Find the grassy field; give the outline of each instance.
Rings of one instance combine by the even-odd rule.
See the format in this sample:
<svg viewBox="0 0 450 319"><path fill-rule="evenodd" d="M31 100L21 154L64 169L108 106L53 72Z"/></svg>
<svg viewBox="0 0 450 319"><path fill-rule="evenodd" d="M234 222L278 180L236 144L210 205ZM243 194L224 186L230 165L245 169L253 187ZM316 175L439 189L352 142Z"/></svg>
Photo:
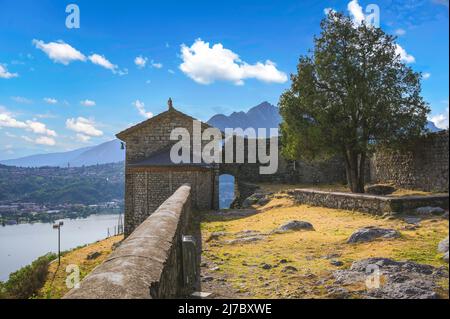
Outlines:
<svg viewBox="0 0 450 319"><path fill-rule="evenodd" d="M66 279L68 275L66 268L70 265L77 265L80 270L80 279L82 279L93 270L93 269L104 261L112 251L113 244L120 242L123 238L123 236L116 236L79 248L75 249L64 254L61 259L61 264L58 268L58 264L57 260L50 264L49 271L46 282L36 298L45 299L58 299L63 297L69 290L66 284ZM98 257L88 261L87 256L95 252L101 253Z"/></svg>
<svg viewBox="0 0 450 319"><path fill-rule="evenodd" d="M410 231L403 220L379 218L366 214L341 210L304 206L306 205L295 206L289 198L285 197L272 200L269 204L258 209L253 215L245 217L225 217L213 213L205 214L202 224L203 249L205 259L217 264L221 267L216 273L230 284L234 291L245 293L247 297L264 298L321 298L326 296L325 288L333 270L348 268L353 261L370 257L385 257L400 260L408 260L431 265L448 267L437 252L437 244L448 235L449 224L447 219L431 219L422 221L420 227ZM315 231L304 231L281 234L269 234L263 240L242 244L228 244L226 240L232 240L238 233L251 230L267 234L286 222L292 220L308 221L313 224ZM347 244L346 241L352 233L358 229L367 226L377 226L399 230L402 235L400 239L378 240L373 242L357 244ZM331 266L329 256L333 256L344 263L341 267ZM213 241L207 240L213 232L223 232L223 237ZM299 271L292 274L281 271L287 265L295 267ZM262 269L261 264L268 264L273 266L269 269ZM448 282L443 284L448 292ZM289 262L281 264L280 260L285 260Z"/></svg>

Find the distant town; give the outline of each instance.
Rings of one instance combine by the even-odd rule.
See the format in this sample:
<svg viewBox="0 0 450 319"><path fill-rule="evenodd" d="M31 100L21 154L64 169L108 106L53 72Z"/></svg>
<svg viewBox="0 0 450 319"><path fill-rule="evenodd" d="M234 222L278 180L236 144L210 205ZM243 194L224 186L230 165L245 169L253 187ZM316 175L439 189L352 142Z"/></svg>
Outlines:
<svg viewBox="0 0 450 319"><path fill-rule="evenodd" d="M0 225L4 226L25 223L50 223L60 219L67 219L85 218L93 214L104 214L119 213L123 212L124 199L113 199L112 201L96 204L92 204L88 205L84 204L48 204L46 205L28 202L0 202Z"/></svg>

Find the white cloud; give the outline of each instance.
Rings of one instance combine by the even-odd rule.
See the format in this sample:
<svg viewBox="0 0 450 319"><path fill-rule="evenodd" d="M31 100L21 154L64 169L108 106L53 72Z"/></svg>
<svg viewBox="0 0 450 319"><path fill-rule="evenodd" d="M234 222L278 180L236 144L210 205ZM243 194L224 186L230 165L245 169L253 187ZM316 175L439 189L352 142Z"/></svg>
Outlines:
<svg viewBox="0 0 450 319"><path fill-rule="evenodd" d="M113 64L107 59L102 55L97 54L93 54L88 57L90 61L94 64L98 65L102 67L110 70L114 73L116 73L118 68L118 66Z"/></svg>
<svg viewBox="0 0 450 319"><path fill-rule="evenodd" d="M163 65L162 63L158 63L152 60L151 63L152 67L155 68L160 69L164 66Z"/></svg>
<svg viewBox="0 0 450 319"><path fill-rule="evenodd" d="M54 42L44 43L43 41L34 39L32 42L35 46L37 48L41 50L48 55L50 59L57 63L60 63L64 65L67 65L74 61L86 61L86 57L79 51L61 40Z"/></svg>
<svg viewBox="0 0 450 319"><path fill-rule="evenodd" d="M17 103L26 104L31 104L33 101L27 98L19 96L14 96L10 98Z"/></svg>
<svg viewBox="0 0 450 319"><path fill-rule="evenodd" d="M35 133L36 134L40 134L55 137L57 136L56 132L53 130L48 129L44 123L39 122L31 120L27 120L25 123L27 124L27 129Z"/></svg>
<svg viewBox="0 0 450 319"><path fill-rule="evenodd" d="M330 8L325 8L324 10L324 14L327 15L331 12L336 12L334 9Z"/></svg>
<svg viewBox="0 0 450 319"><path fill-rule="evenodd" d="M54 105L58 103L57 99L53 98L45 98L43 99L46 103Z"/></svg>
<svg viewBox="0 0 450 319"><path fill-rule="evenodd" d="M14 78L19 76L18 73L10 73L5 65L0 64L0 78L3 79L9 79Z"/></svg>
<svg viewBox="0 0 450 319"><path fill-rule="evenodd" d="M53 130L47 128L45 124L34 120L30 120L22 121L15 119L9 112L0 110L0 127L23 129L27 131L30 131L36 134L49 136L56 137L57 133Z"/></svg>
<svg viewBox="0 0 450 319"><path fill-rule="evenodd" d="M135 58L134 62L137 66L139 68L145 68L146 64L147 64L148 58L141 56L139 56Z"/></svg>
<svg viewBox="0 0 450 319"><path fill-rule="evenodd" d="M53 146L56 145L56 141L53 138L44 136L38 137L34 139L28 136L21 136L21 138L27 142L36 144L41 145Z"/></svg>
<svg viewBox="0 0 450 319"><path fill-rule="evenodd" d="M145 104L139 100L136 100L136 101L132 103L136 108L138 110L139 114L146 118L150 118L153 117L153 113L149 112L148 113L145 109Z"/></svg>
<svg viewBox="0 0 450 319"><path fill-rule="evenodd" d="M361 25L361 23L365 21L365 17L366 18L364 14L363 9L359 4L357 0L353 0L348 3L347 8L351 15L353 19L353 22L357 25Z"/></svg>
<svg viewBox="0 0 450 319"><path fill-rule="evenodd" d="M92 107L96 105L96 102L92 100L86 99L87 100L80 101L80 104L87 107Z"/></svg>
<svg viewBox="0 0 450 319"><path fill-rule="evenodd" d="M394 33L398 36L402 36L406 34L406 30L402 29L403 28L399 28L395 30Z"/></svg>
<svg viewBox="0 0 450 319"><path fill-rule="evenodd" d="M287 75L277 69L275 63L268 60L264 63L258 62L257 64L251 65L241 60L237 54L230 50L225 48L219 43L210 47L209 43L203 41L199 38L189 47L185 45L181 45L181 52L183 63L179 66L180 70L196 82L202 84L211 84L218 80L226 81L230 81L238 85L244 84L244 80L251 78L266 82L285 83L288 79Z"/></svg>
<svg viewBox="0 0 450 319"><path fill-rule="evenodd" d="M27 128L27 124L24 122L16 120L11 114L0 110L0 127L17 128L23 129Z"/></svg>
<svg viewBox="0 0 450 319"><path fill-rule="evenodd" d="M80 117L76 118L71 118L66 120L66 127L70 130L92 137L98 137L103 135L103 132L95 127L96 123L92 119L88 119L83 117Z"/></svg>
<svg viewBox="0 0 450 319"><path fill-rule="evenodd" d="M422 74L423 79L426 80L430 78L431 77L431 73L427 72L426 72Z"/></svg>
<svg viewBox="0 0 450 319"><path fill-rule="evenodd" d="M168 69L168 73L173 74L175 74L175 71L171 70L173 69Z"/></svg>
<svg viewBox="0 0 450 319"><path fill-rule="evenodd" d="M435 116L432 116L430 119L436 126L437 127L441 129L448 129L449 127L449 110L447 107L446 112L446 114L439 114Z"/></svg>
<svg viewBox="0 0 450 319"><path fill-rule="evenodd" d="M347 8L349 12L355 26L359 26L366 20L367 16L364 14L362 6L358 2L358 0L352 0L347 4ZM406 50L398 44L396 44L396 52L399 56L402 62L409 64L410 63L414 63L415 59L413 55L408 54ZM402 33L397 35L402 35L407 32L402 29L397 29L396 32ZM331 11L335 11L331 8L324 9L324 13L327 14Z"/></svg>
<svg viewBox="0 0 450 319"><path fill-rule="evenodd" d="M44 136L42 136L37 138L33 141L37 144L41 145L54 146L56 143L56 141L52 138Z"/></svg>
<svg viewBox="0 0 450 319"><path fill-rule="evenodd" d="M414 63L415 61L415 57L407 53L405 49L403 48L398 44L396 44L396 53L400 58L401 61L407 63L407 64Z"/></svg>

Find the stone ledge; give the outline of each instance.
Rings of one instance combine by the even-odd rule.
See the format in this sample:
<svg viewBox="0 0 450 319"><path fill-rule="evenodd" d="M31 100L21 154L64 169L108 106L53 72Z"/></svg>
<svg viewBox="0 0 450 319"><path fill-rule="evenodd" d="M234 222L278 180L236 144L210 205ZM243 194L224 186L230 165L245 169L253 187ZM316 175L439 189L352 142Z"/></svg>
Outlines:
<svg viewBox="0 0 450 319"><path fill-rule="evenodd" d="M170 298L182 297L188 293L183 286L183 278L181 260L181 236L186 233L191 212L190 201L190 185L183 185L169 198L120 245L109 257L106 261L99 266L81 282L80 288L71 290L63 299L137 299Z"/></svg>
<svg viewBox="0 0 450 319"><path fill-rule="evenodd" d="M434 206L448 209L449 205L449 194L443 194L424 196L416 196L394 197L374 195L364 194L356 194L340 192L331 192L309 189L293 189L286 192L293 197L297 203L330 208L360 211L376 215L380 215L391 212L402 213L414 210L416 208L424 206Z"/></svg>

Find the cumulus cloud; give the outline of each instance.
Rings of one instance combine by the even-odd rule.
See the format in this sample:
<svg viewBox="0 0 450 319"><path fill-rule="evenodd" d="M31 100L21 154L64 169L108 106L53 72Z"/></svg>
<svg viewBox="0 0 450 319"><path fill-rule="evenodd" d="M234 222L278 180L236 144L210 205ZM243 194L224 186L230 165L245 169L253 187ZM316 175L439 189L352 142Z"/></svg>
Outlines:
<svg viewBox="0 0 450 319"><path fill-rule="evenodd" d="M14 78L19 76L18 73L13 73L9 72L6 66L1 64L0 65L0 78L3 79L9 79Z"/></svg>
<svg viewBox="0 0 450 319"><path fill-rule="evenodd" d="M86 99L87 100L80 101L80 104L87 107L92 107L96 105L96 102L92 100Z"/></svg>
<svg viewBox="0 0 450 319"><path fill-rule="evenodd" d="M399 57L401 61L409 64L410 63L414 63L415 61L415 57L407 53L405 49L398 44L396 44L396 53Z"/></svg>
<svg viewBox="0 0 450 319"><path fill-rule="evenodd" d="M353 21L356 25L360 25L364 22L366 18L364 13L363 10L362 6L360 6L357 0L353 0L348 3L347 8L353 20Z"/></svg>
<svg viewBox="0 0 450 319"><path fill-rule="evenodd" d="M448 129L449 127L449 103L447 99L446 101L442 101L442 103L447 105L445 113L438 114L429 118L430 121L434 122L435 126L441 129Z"/></svg>
<svg viewBox="0 0 450 319"><path fill-rule="evenodd" d="M51 104L53 105L58 103L57 99L53 98L45 98L43 99L46 103Z"/></svg>
<svg viewBox="0 0 450 319"><path fill-rule="evenodd" d="M113 64L107 59L106 60L105 56L97 54L93 54L88 57L90 61L94 64L98 65L102 67L110 70L114 73L116 73L118 68L118 66Z"/></svg>
<svg viewBox="0 0 450 319"><path fill-rule="evenodd" d="M427 72L426 72L422 74L423 79L426 80L430 78L431 77L431 73Z"/></svg>
<svg viewBox="0 0 450 319"><path fill-rule="evenodd" d="M79 117L77 118L71 118L66 120L66 126L68 129L81 134L92 137L98 137L103 135L103 132L95 127L96 124L94 120L85 118L83 117Z"/></svg>
<svg viewBox="0 0 450 319"><path fill-rule="evenodd" d="M79 51L68 44L60 40L56 42L52 42L46 43L41 40L34 39L32 42L34 46L38 49L42 50L52 60L56 63L60 63L64 65L67 65L74 61L86 61L86 56Z"/></svg>
<svg viewBox="0 0 450 319"><path fill-rule="evenodd" d="M134 62L138 68L145 68L146 64L147 64L148 58L141 56L139 56L135 58Z"/></svg>
<svg viewBox="0 0 450 319"><path fill-rule="evenodd" d="M53 130L48 129L44 123L39 122L32 120L28 120L25 122L27 126L27 129L37 134L40 134L55 137L57 136L56 132Z"/></svg>
<svg viewBox="0 0 450 319"><path fill-rule="evenodd" d="M53 130L47 128L46 124L39 122L35 120L28 120L24 121L18 120L10 113L5 110L0 110L0 128L3 127L21 129L32 132L39 135L44 135L48 137L56 137L57 133Z"/></svg>
<svg viewBox="0 0 450 319"><path fill-rule="evenodd" d="M141 116L146 117L144 118L149 118L153 117L153 113L151 112L147 112L145 109L145 104L139 100L136 100L136 101L132 103L136 108Z"/></svg>
<svg viewBox="0 0 450 319"><path fill-rule="evenodd" d="M358 0L351 0L347 5L347 9L349 12L355 26L360 26L368 17L364 13L362 6L358 2ZM399 57L402 62L409 64L415 62L414 56L408 54L406 50L398 44L396 44L396 53ZM397 35L402 35L406 33L406 31L402 29L397 29L399 30L395 31L401 33ZM327 14L331 11L335 11L331 8L324 9L324 13Z"/></svg>
<svg viewBox="0 0 450 319"><path fill-rule="evenodd" d="M211 48L208 43L198 39L189 47L185 45L181 45L181 55L183 62L179 67L181 71L196 82L202 84L211 84L218 80L229 81L237 85L244 85L244 80L252 78L266 82L283 83L288 80L287 75L277 69L275 63L269 60L263 63L259 62L252 65L242 61L238 55L232 51L223 47L221 43L214 44Z"/></svg>

